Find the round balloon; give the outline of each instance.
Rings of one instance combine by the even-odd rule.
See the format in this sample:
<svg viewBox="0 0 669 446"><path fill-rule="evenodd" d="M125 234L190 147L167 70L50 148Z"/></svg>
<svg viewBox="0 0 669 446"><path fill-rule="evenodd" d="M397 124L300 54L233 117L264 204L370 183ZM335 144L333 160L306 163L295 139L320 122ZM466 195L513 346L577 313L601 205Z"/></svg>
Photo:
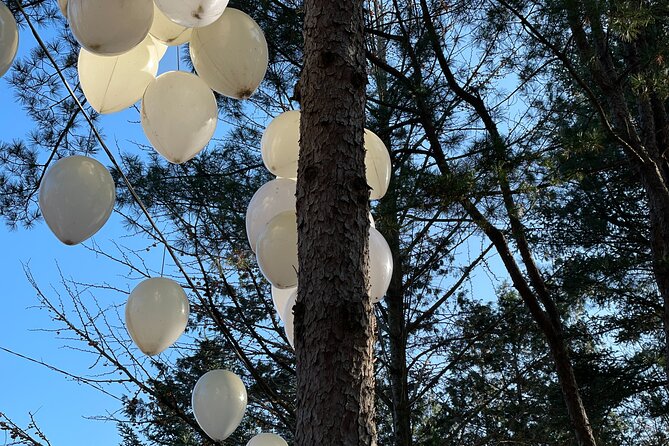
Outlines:
<svg viewBox="0 0 669 446"><path fill-rule="evenodd" d="M248 442L246 446L288 446L288 444L278 435L271 433L262 433L255 436Z"/></svg>
<svg viewBox="0 0 669 446"><path fill-rule="evenodd" d="M244 99L250 97L263 80L268 64L268 48L263 32L252 18L240 11L232 8L227 8L222 16L215 22L207 27L194 29L190 44L190 55L196 71L212 89L225 96L238 99Z"/></svg>
<svg viewBox="0 0 669 446"><path fill-rule="evenodd" d="M173 280L166 278L151 278L141 282L131 293L126 304L125 313L126 328L134 342L144 354L150 356L158 354L170 347L181 335L184 331L188 322L189 306L187 297L181 286Z"/></svg>
<svg viewBox="0 0 669 446"><path fill-rule="evenodd" d="M282 113L272 120L264 131L261 141L261 153L264 164L268 170L277 176L285 178L296 178L297 174L297 166L299 151L300 127L300 112L296 110L291 110Z"/></svg>
<svg viewBox="0 0 669 446"><path fill-rule="evenodd" d="M258 240L256 247L257 260L261 271L269 282L277 288L282 289L296 287L297 283L297 271L298 267L297 250L297 227L295 210L291 210L279 214L270 220Z"/></svg>
<svg viewBox="0 0 669 446"><path fill-rule="evenodd" d="M291 294L282 311L284 324L285 333L290 345L290 346L294 348L294 318L293 307L295 306L297 295L297 288Z"/></svg>
<svg viewBox="0 0 669 446"><path fill-rule="evenodd" d="M72 33L81 46L91 52L99 55L112 56L124 53L138 45L146 38L153 21L153 1L146 0L68 0L67 7L67 15Z"/></svg>
<svg viewBox="0 0 669 446"><path fill-rule="evenodd" d="M369 270L370 296L372 303L378 303L387 291L392 277L393 265L392 253L387 242L380 232L374 228L370 228L369 235Z"/></svg>
<svg viewBox="0 0 669 446"><path fill-rule="evenodd" d="M211 24L220 18L228 4L228 0L155 0L157 7L172 21L184 27L191 28L203 27Z"/></svg>
<svg viewBox="0 0 669 446"><path fill-rule="evenodd" d="M4 75L10 68L18 51L18 46L19 38L17 24L13 15L4 2L0 2L0 77Z"/></svg>
<svg viewBox="0 0 669 446"><path fill-rule="evenodd" d="M284 289L280 289L273 286L271 288L271 293L274 306L277 313L282 321L285 322L283 313L285 308L286 304L293 293L297 293L297 287L288 288Z"/></svg>
<svg viewBox="0 0 669 446"><path fill-rule="evenodd" d="M48 226L60 241L67 245L74 245L80 243L93 235L105 224L112 212L115 201L115 184L108 170L99 162L91 158L83 156L72 156L58 160L46 173L41 183L39 191L39 203L40 209Z"/></svg>
<svg viewBox="0 0 669 446"><path fill-rule="evenodd" d="M158 76L147 88L142 99L141 114L141 122L145 133L155 150L172 163L178 164L188 161L203 149L210 141L216 128L218 112L217 104L213 93L202 80L193 74L179 71L171 71Z"/></svg>
<svg viewBox="0 0 669 446"><path fill-rule="evenodd" d="M167 45L172 46L180 45L189 41L192 33L192 29L179 25L171 20L156 6L154 6L154 16L153 23L149 32L154 38Z"/></svg>
<svg viewBox="0 0 669 446"><path fill-rule="evenodd" d="M154 80L158 70L160 58L160 52L151 36L147 36L141 44L124 54L110 57L96 55L83 48L80 49L78 61L78 71L81 87L90 105L98 112L104 114L118 112L131 106L141 99L148 85Z"/></svg>
<svg viewBox="0 0 669 446"><path fill-rule="evenodd" d="M240 423L245 411L247 403L247 392L241 379L232 372L218 369L210 371L200 377L195 386L192 395L192 407L197 423L210 438L217 441L222 441L232 434Z"/></svg>
<svg viewBox="0 0 669 446"><path fill-rule="evenodd" d="M295 196L296 190L296 181L291 179L280 178L272 180L262 186L254 195L251 200L247 209L246 218L246 231L248 240L251 247L254 251L258 239L270 220L281 212L291 211L295 212L296 200Z"/></svg>
<svg viewBox="0 0 669 446"><path fill-rule="evenodd" d="M370 200L377 200L383 197L387 191L391 176L391 161L389 152L382 140L376 134L366 128L364 136L366 154L365 159L367 183L371 187Z"/></svg>

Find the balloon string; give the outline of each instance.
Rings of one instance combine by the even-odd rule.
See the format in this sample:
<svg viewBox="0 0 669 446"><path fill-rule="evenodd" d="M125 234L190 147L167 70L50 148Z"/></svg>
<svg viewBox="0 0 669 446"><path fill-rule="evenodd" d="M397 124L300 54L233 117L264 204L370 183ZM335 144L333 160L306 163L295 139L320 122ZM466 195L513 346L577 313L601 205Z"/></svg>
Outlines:
<svg viewBox="0 0 669 446"><path fill-rule="evenodd" d="M176 54L177 70L180 70L180 47L178 44L176 47Z"/></svg>
<svg viewBox="0 0 669 446"><path fill-rule="evenodd" d="M162 263L160 276L163 277L164 275L165 258L166 252L166 246L164 246L162 259Z"/></svg>

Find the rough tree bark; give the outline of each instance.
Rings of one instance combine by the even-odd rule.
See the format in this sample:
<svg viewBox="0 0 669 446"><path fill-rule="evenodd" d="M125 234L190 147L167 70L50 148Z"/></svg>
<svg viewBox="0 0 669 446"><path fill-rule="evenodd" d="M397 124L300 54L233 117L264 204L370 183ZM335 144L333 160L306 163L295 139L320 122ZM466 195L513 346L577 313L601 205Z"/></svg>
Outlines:
<svg viewBox="0 0 669 446"><path fill-rule="evenodd" d="M297 190L298 250L299 256L299 290L295 308L295 342L297 362L297 446L376 446L376 429L374 421L374 372L373 367L374 317L367 289L369 188L366 184L363 143L366 77L362 1L306 0L304 4L305 61L299 88L302 107L300 153Z"/></svg>

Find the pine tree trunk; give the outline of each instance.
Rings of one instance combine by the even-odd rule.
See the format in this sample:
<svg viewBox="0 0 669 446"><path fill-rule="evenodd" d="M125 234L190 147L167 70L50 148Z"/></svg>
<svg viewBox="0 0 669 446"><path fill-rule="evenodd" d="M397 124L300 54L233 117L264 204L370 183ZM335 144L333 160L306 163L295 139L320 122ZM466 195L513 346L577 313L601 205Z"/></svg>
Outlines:
<svg viewBox="0 0 669 446"><path fill-rule="evenodd" d="M297 193L299 273L299 290L295 311L295 342L297 362L297 427L295 445L300 446L376 446L376 430L374 422L374 380L373 355L375 320L367 291L368 209L369 190L365 179L364 150L363 143L366 76L362 1L346 2L339 0L305 0L304 5L305 60L300 87L302 108L300 154Z"/></svg>

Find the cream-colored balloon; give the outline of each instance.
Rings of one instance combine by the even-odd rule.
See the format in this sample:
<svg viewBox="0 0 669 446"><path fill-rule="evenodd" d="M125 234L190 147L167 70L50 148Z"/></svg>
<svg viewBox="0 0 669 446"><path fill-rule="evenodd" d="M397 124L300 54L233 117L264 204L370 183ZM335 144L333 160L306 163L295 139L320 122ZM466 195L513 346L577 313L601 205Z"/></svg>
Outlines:
<svg viewBox="0 0 669 446"><path fill-rule="evenodd" d="M192 406L195 417L198 424L208 436L214 440L220 441L224 440L231 435L241 422L247 405L247 392L241 379L231 371L217 369L207 372L197 381L192 394Z"/></svg>
<svg viewBox="0 0 669 446"><path fill-rule="evenodd" d="M268 281L277 288L283 289L295 287L297 283L297 271L298 267L297 250L297 227L295 210L291 210L279 214L270 220L258 240L256 247L257 260L261 271Z"/></svg>
<svg viewBox="0 0 669 446"><path fill-rule="evenodd" d="M380 232L374 228L370 228L369 235L369 270L370 296L372 303L378 303L387 291L392 277L393 267L393 262L392 253L387 242Z"/></svg>
<svg viewBox="0 0 669 446"><path fill-rule="evenodd" d="M157 7L173 22L185 27L192 28L197 28L206 26L211 24L218 20L224 12L228 4L228 0L155 0Z"/></svg>
<svg viewBox="0 0 669 446"><path fill-rule="evenodd" d="M58 4L61 12L64 17L67 18L67 6L68 0L58 0Z"/></svg>
<svg viewBox="0 0 669 446"><path fill-rule="evenodd" d="M287 302L292 294L297 292L297 287L288 288L284 289L280 289L272 286L271 291L272 298L275 309L281 320L284 321L283 317L283 312Z"/></svg>
<svg viewBox="0 0 669 446"><path fill-rule="evenodd" d="M296 178L297 174L299 150L300 128L300 111L296 110L291 110L282 113L272 120L268 125L263 134L261 141L261 153L263 162L267 169L275 175L285 178Z"/></svg>
<svg viewBox="0 0 669 446"><path fill-rule="evenodd" d="M179 71L171 71L161 75L148 85L142 100L141 121L145 133L155 150L172 163L178 164L188 161L196 155L209 143L216 129L218 113L217 104L213 93L201 79L193 74Z"/></svg>
<svg viewBox="0 0 669 446"><path fill-rule="evenodd" d="M8 71L12 64L17 53L18 49L19 38L17 24L13 15L4 3L0 1L0 78Z"/></svg>
<svg viewBox="0 0 669 446"><path fill-rule="evenodd" d="M67 15L72 33L81 46L94 54L109 56L119 55L128 51L138 45L146 38L153 21L153 0L69 0L67 4Z"/></svg>
<svg viewBox="0 0 669 446"><path fill-rule="evenodd" d="M158 70L160 58L160 52L151 36L147 36L142 43L128 52L118 56L98 56L81 47L78 62L78 71L81 87L90 105L98 112L104 114L118 112L131 106L141 99L148 85L154 80Z"/></svg>
<svg viewBox="0 0 669 446"><path fill-rule="evenodd" d="M295 196L296 190L296 181L291 179L279 178L268 182L261 187L254 195L248 205L246 216L246 231L248 240L252 250L254 250L259 237L264 230L268 222L274 217L280 213L291 210L295 213L296 205L296 200Z"/></svg>
<svg viewBox="0 0 669 446"><path fill-rule="evenodd" d="M190 44L190 52L192 61L196 71L212 89L225 96L238 99L244 99L250 97L263 80L268 64L268 48L263 32L253 19L241 11L227 7L222 16L214 23L206 27L194 29Z"/></svg>
<svg viewBox="0 0 669 446"><path fill-rule="evenodd" d="M255 436L248 442L246 446L288 446L284 439L278 435L271 433L262 433Z"/></svg>
<svg viewBox="0 0 669 446"><path fill-rule="evenodd" d="M112 212L115 201L115 184L108 170L96 160L85 156L71 156L59 160L49 168L42 180L39 191L39 203L40 209L48 226L60 241L67 245L74 245L80 243L93 235L105 224Z"/></svg>
<svg viewBox="0 0 669 446"><path fill-rule="evenodd" d="M178 283L171 279L158 277L145 280L135 287L131 293L126 304L125 313L126 328L134 342L144 354L150 356L158 354L170 347L181 336L187 325L189 313L189 305L187 297L183 289Z"/></svg>
<svg viewBox="0 0 669 446"><path fill-rule="evenodd" d="M152 26L149 32L153 37L167 45L172 46L180 45L189 41L192 33L192 28L182 26L172 21L156 6L154 6L154 17Z"/></svg>
<svg viewBox="0 0 669 446"><path fill-rule="evenodd" d="M391 159L388 150L382 140L374 133L366 128L364 137L366 153L365 159L367 184L371 187L370 200L377 200L381 198L386 194L389 184L391 176Z"/></svg>
<svg viewBox="0 0 669 446"><path fill-rule="evenodd" d="M295 289L291 295L286 303L282 313L282 318L284 322L284 328L286 336L289 342L290 346L294 348L294 318L293 307L295 306L297 295L297 290Z"/></svg>

